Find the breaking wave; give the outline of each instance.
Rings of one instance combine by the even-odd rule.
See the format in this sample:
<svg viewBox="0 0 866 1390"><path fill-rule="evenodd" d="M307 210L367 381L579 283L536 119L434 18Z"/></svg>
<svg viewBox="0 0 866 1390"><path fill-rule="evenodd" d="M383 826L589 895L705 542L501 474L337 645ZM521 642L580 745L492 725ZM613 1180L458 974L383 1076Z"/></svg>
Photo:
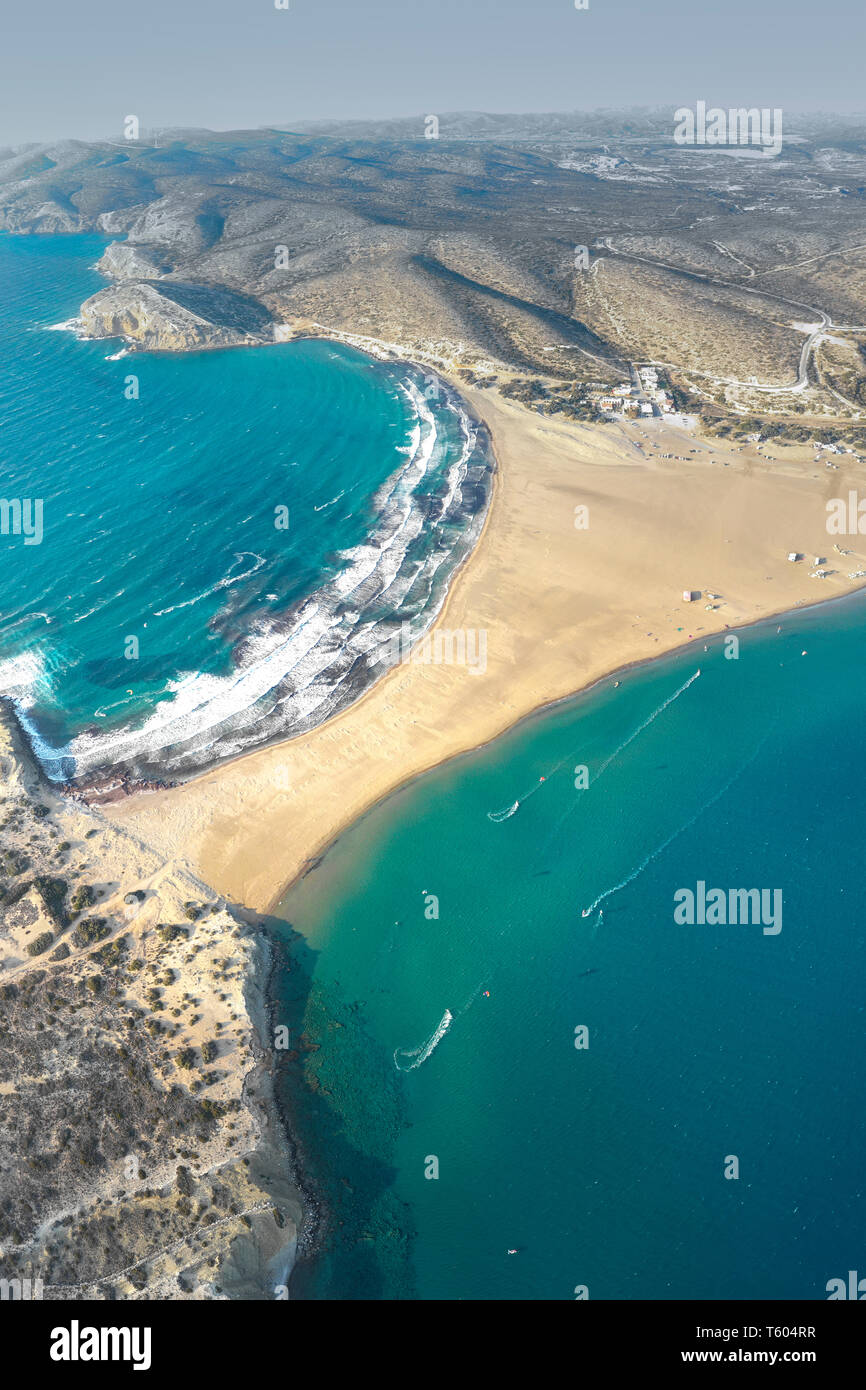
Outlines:
<svg viewBox="0 0 866 1390"><path fill-rule="evenodd" d="M468 414L461 399L441 382L436 415L410 372L398 385L413 411L412 434L398 465L372 498L370 527L364 542L337 554L338 569L331 578L284 613L263 615L233 649L233 670L225 676L192 671L168 680L144 721L86 729L58 748L41 736L31 717L46 676L33 653L0 663L0 693L11 695L22 724L48 777L63 782L104 777L110 770L144 778L185 774L270 740L302 734L346 707L395 660L394 637L408 620L418 637L432 624L446 597L448 582L477 539L489 498L493 462L484 428ZM253 552L239 552L225 577L205 593L153 613L155 619L253 577L265 562Z"/></svg>

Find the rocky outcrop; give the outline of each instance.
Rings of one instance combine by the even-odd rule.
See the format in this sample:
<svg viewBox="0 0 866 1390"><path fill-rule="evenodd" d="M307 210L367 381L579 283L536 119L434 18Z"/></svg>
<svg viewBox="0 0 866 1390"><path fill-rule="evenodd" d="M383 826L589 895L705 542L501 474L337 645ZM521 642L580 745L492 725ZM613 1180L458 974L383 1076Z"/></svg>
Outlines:
<svg viewBox="0 0 866 1390"><path fill-rule="evenodd" d="M262 343L274 340L271 315L257 300L231 291L162 281L125 280L94 295L81 306L80 330L84 336L97 339L121 337L130 343L149 350L180 351L204 347L215 347Z"/></svg>
<svg viewBox="0 0 866 1390"><path fill-rule="evenodd" d="M149 280L167 273L173 268L167 261L162 260L149 249L126 242L113 242L105 251L97 264L97 269L108 278L119 281L128 279Z"/></svg>
<svg viewBox="0 0 866 1390"><path fill-rule="evenodd" d="M29 209L18 208L0 215L0 230L23 233L51 234L80 232L85 229L81 216L73 209L66 208L54 200L49 200Z"/></svg>
<svg viewBox="0 0 866 1390"><path fill-rule="evenodd" d="M199 255L211 248L221 238L224 222L223 217L210 198L185 196L176 192L170 197L163 197L149 206L130 224L130 236L136 242L157 244L161 246L174 246L187 255Z"/></svg>

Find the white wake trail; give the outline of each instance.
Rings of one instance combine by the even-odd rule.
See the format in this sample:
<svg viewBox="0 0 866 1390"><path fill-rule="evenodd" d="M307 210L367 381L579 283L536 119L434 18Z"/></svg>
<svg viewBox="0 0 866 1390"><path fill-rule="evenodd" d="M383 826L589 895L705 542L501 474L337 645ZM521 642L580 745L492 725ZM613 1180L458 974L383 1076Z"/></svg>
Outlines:
<svg viewBox="0 0 866 1390"><path fill-rule="evenodd" d="M609 766L624 750L636 738L695 682L702 673L699 667L681 686L668 697L609 755L593 778L593 785L597 782ZM501 823L513 816L522 804L550 777L572 759L567 757L560 760L546 776L541 776L528 792L503 810L487 813L488 819L495 823ZM554 835L563 821L574 807L569 807L554 830Z"/></svg>
<svg viewBox="0 0 866 1390"><path fill-rule="evenodd" d="M527 792L521 796L508 807L500 811L486 813L488 818L495 823L500 823L514 815L519 808L546 782L548 776L559 769L566 760L564 759L556 765L550 774L540 776Z"/></svg>
<svg viewBox="0 0 866 1390"><path fill-rule="evenodd" d="M702 675L699 667L681 686L668 697L605 759L600 768L593 776L591 785L595 786L615 759L671 705ZM577 798L562 814L547 839L541 854L546 853L550 844L558 834L566 818L571 815L579 803Z"/></svg>
<svg viewBox="0 0 866 1390"><path fill-rule="evenodd" d="M644 731L702 675L699 667L693 674L654 711L610 754L593 779L596 784L611 763L632 742Z"/></svg>
<svg viewBox="0 0 866 1390"><path fill-rule="evenodd" d="M448 1030L453 1020L451 1012L447 1008L435 1031L419 1049L397 1048L394 1053L394 1063L397 1070L405 1072L415 1069L428 1059ZM410 1059L407 1065L401 1065L401 1059Z"/></svg>
<svg viewBox="0 0 866 1390"><path fill-rule="evenodd" d="M581 916L586 919L609 898L631 883L641 875L651 862L658 858L673 841L690 828L702 815L722 798L750 764L754 761L767 739L767 733L750 756L722 787L683 824L679 827L660 845L648 854L632 872L620 882L606 890L595 899L587 908L583 909Z"/></svg>

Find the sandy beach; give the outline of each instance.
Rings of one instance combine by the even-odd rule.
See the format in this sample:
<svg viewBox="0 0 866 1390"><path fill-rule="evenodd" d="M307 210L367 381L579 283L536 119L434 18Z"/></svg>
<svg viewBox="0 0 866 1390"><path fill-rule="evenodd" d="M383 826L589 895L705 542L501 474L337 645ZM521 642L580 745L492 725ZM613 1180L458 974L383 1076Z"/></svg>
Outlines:
<svg viewBox="0 0 866 1390"><path fill-rule="evenodd" d="M442 761L487 742L542 705L574 693L625 665L661 654L691 640L851 591L863 582L848 575L866 567L862 539L827 536L825 502L857 486L857 465L850 455L833 456L834 470L814 461L814 448L732 448L721 441L703 440L660 420L637 424L581 424L540 417L492 392L458 388L490 429L500 469L487 521L476 549L456 577L433 633L487 634L485 660L469 636L473 665L446 660L402 663L391 670L352 707L306 735L245 755L174 789L134 796L104 809L107 815L189 869L229 900L257 911L269 911L287 887L346 826L395 788ZM816 558L826 561L827 578L810 578ZM852 552L841 557L833 548L834 539Z"/></svg>

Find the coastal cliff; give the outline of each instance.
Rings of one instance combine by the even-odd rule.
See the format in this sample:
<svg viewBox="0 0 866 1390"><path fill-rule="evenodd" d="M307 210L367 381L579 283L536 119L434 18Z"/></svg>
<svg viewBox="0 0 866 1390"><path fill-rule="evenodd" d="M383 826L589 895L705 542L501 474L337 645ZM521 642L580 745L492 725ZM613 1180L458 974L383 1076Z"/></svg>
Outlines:
<svg viewBox="0 0 866 1390"><path fill-rule="evenodd" d="M148 350L181 351L204 347L222 347L259 344L274 340L269 312L252 298L226 290L193 285L122 278L119 283L96 293L81 306L78 328L82 336L95 339L121 337L131 344ZM112 246L100 262L102 268L114 274L139 268L138 253L131 248Z"/></svg>
<svg viewBox="0 0 866 1390"><path fill-rule="evenodd" d="M0 1277L41 1280L44 1299L275 1298L286 1281L308 1218L274 1103L265 1001L272 951L256 921L242 921L180 863L163 859L141 841L105 821L96 810L56 794L32 761L9 701L0 703L0 1160L4 1192L0 1210Z"/></svg>

